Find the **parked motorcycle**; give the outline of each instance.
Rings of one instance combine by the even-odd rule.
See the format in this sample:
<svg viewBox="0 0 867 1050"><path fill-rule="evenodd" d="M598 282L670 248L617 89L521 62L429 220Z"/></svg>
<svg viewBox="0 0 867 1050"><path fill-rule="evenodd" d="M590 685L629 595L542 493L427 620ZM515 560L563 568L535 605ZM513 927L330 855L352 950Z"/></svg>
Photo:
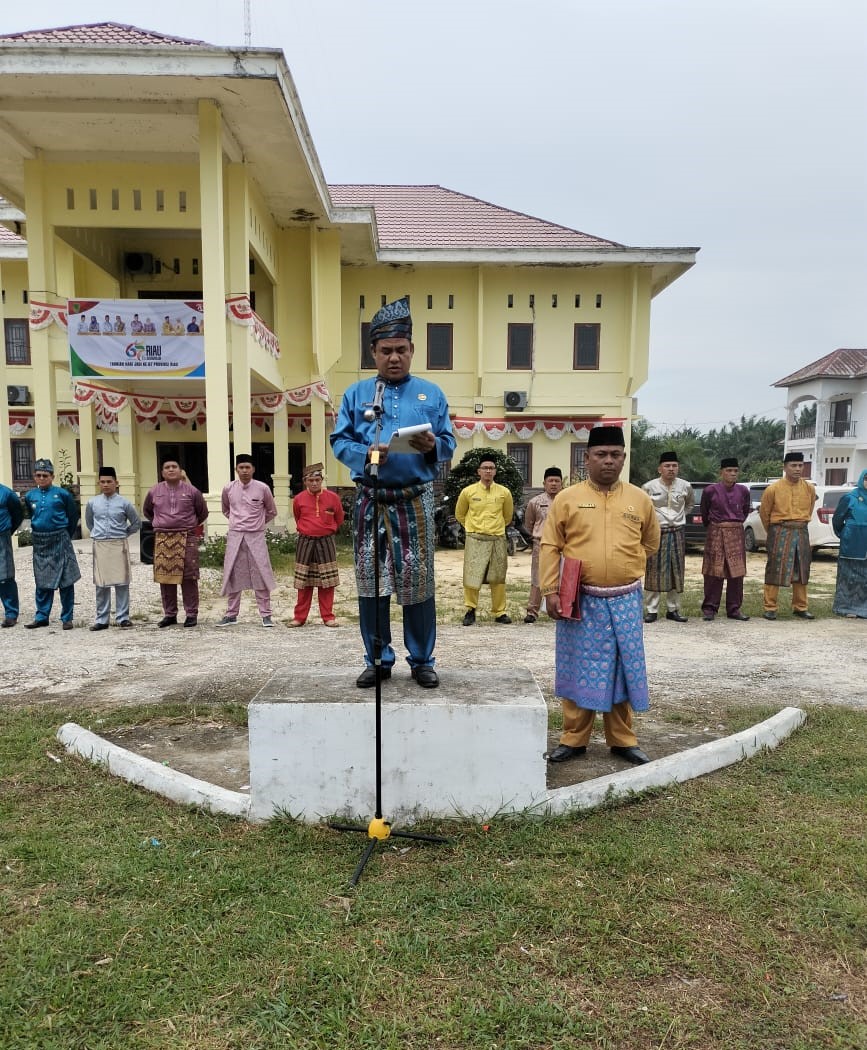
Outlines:
<svg viewBox="0 0 867 1050"><path fill-rule="evenodd" d="M458 549L464 546L465 535L463 527L454 516L449 505L449 498L445 497L435 511L435 530L437 542L439 546L451 549Z"/></svg>
<svg viewBox="0 0 867 1050"><path fill-rule="evenodd" d="M532 537L526 530L523 525L523 508L514 511L512 523L506 529L506 533L508 552L509 556L514 556L517 552L532 549Z"/></svg>

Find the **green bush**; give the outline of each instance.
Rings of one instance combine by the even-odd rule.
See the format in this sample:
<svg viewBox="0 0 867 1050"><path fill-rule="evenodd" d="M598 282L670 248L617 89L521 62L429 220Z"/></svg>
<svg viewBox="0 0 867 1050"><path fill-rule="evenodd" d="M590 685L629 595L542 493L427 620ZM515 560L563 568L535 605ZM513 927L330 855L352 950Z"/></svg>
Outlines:
<svg viewBox="0 0 867 1050"><path fill-rule="evenodd" d="M467 452L457 465L453 466L444 486L444 494L449 500L450 506L454 508L461 491L465 487L478 481L478 470L479 462L483 455L492 456L495 460L497 469L495 482L508 488L512 495L515 508L520 508L523 504L524 498L522 477L514 461L502 451L486 448L473 448Z"/></svg>
<svg viewBox="0 0 867 1050"><path fill-rule="evenodd" d="M32 532L28 529L21 529L17 534L17 543L20 548L28 547L32 546Z"/></svg>
<svg viewBox="0 0 867 1050"><path fill-rule="evenodd" d="M218 568L223 568L227 542L226 535L216 535L208 538L200 548L200 563L201 567ZM274 533L266 532L266 541L269 553L273 560L275 555L281 556L294 555L296 548L296 534L286 532L280 533Z"/></svg>

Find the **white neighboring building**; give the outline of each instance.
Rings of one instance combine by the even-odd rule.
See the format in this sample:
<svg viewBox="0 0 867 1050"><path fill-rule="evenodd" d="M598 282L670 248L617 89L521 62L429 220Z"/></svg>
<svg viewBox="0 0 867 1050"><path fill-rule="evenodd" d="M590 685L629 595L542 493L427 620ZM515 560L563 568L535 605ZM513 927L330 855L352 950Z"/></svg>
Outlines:
<svg viewBox="0 0 867 1050"><path fill-rule="evenodd" d="M867 469L867 349L838 349L773 384L787 390L787 410L785 452L802 451L805 458L805 477L811 477L817 485L837 485L856 482L862 470ZM816 424L804 426L796 425L795 420L802 406L812 401L816 403Z"/></svg>

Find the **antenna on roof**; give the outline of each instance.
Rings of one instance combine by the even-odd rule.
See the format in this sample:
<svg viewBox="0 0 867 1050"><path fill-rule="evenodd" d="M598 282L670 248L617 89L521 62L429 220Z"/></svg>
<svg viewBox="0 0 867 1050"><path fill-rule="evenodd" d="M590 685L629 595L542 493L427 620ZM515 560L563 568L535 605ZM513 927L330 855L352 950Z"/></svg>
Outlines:
<svg viewBox="0 0 867 1050"><path fill-rule="evenodd" d="M249 47L251 44L251 0L244 0L243 6L244 12L244 38L245 46Z"/></svg>

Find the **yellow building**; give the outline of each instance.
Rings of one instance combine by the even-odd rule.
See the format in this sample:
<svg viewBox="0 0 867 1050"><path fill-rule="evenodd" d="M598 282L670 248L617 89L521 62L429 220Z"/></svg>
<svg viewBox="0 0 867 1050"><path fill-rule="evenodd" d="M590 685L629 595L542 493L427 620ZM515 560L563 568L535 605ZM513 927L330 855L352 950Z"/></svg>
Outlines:
<svg viewBox="0 0 867 1050"><path fill-rule="evenodd" d="M124 492L139 505L167 454L181 458L192 481L206 492L213 525L220 527L219 493L231 476L232 450L253 452L259 477L272 481L283 524L288 518L290 486L307 460L325 460L331 485L348 484L348 475L330 455L328 436L342 392L371 365L364 338L366 323L383 302L409 294L415 327L415 371L437 382L447 394L458 437L458 458L471 446L491 443L515 456L528 485L539 485L546 466L580 472L588 429L596 423L631 420L634 398L647 377L651 299L695 263L696 248L632 248L524 215L436 186L327 185L282 51L259 48L224 48L107 23L0 36L0 254L5 352L0 354L10 405L0 425L0 479L23 489L36 455L67 461L85 496L95 491L99 463L114 465ZM165 342L190 359L185 368L169 366ZM165 318L149 338L139 316Z"/></svg>

